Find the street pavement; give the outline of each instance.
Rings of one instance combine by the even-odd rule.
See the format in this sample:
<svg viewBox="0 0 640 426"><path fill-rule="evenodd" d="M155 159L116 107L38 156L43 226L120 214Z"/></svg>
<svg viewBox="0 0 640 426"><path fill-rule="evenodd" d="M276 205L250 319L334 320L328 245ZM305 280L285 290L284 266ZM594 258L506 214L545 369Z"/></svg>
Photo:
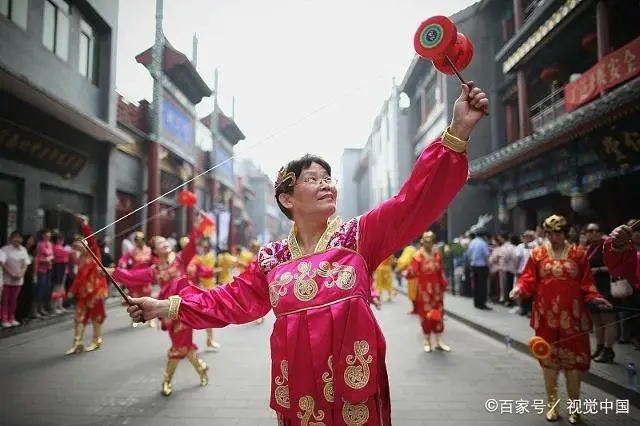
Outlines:
<svg viewBox="0 0 640 426"><path fill-rule="evenodd" d="M169 340L165 333L148 327L132 329L122 307L110 309L105 327L105 345L100 351L67 357L62 355L72 341L72 325L69 321L0 340L0 425L98 426L241 425L276 425L275 417L268 407L269 377L269 336L274 317L270 314L262 325L231 326L215 332L222 347L218 353L203 352L203 358L211 367L209 387L201 388L196 373L185 359L178 369L174 381L174 394L167 399L159 393ZM450 353L424 353L417 317L406 315L409 306L405 298L399 295L393 302L385 303L381 311L376 312L388 342L388 366L390 378L394 426L429 426L547 425L542 415L536 413L533 404L544 397L539 368L534 360L452 319L446 318L445 340L454 350ZM640 423L640 412L634 407L629 408L630 414L616 414L616 405L625 403L588 385L583 385L583 397L595 400L598 414L583 418L588 425L634 425ZM508 414L509 406L515 412L516 403L507 401L521 400L520 406L527 406L531 414ZM491 414L485 407L488 399L503 406ZM197 343L204 346L205 333L199 330L196 334ZM614 406L608 415L603 413L599 404L606 408L607 400ZM86 334L87 343L91 334L89 329ZM561 395L566 395L561 381Z"/></svg>

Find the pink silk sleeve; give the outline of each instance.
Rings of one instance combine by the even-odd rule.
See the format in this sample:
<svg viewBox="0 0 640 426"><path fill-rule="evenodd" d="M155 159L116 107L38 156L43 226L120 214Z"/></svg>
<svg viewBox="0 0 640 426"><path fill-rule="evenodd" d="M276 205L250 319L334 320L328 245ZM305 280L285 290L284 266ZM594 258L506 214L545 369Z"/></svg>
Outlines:
<svg viewBox="0 0 640 426"><path fill-rule="evenodd" d="M614 250L612 243L613 242L612 238L606 238L604 245L604 262L608 269L610 274L614 277L620 277L624 278L637 289L640 289L640 254L631 244L626 250L622 251Z"/></svg>
<svg viewBox="0 0 640 426"><path fill-rule="evenodd" d="M156 270L155 267L146 267L148 268L132 269L127 269L117 268L114 270L112 275L115 280L122 283L126 285L134 285L144 284L155 281L155 274Z"/></svg>
<svg viewBox="0 0 640 426"><path fill-rule="evenodd" d="M468 162L466 152L458 153L453 151L441 144L442 139L438 138L425 148L415 165L408 179L396 195L360 217L358 243L359 251L371 270L375 270L382 261L426 230L443 212L466 182L468 175Z"/></svg>
<svg viewBox="0 0 640 426"><path fill-rule="evenodd" d="M256 320L265 316L271 308L266 277L259 268L252 268L234 278L233 282L208 290L204 290L192 285L185 288L180 292L181 302L178 315L180 320L195 329L214 328L220 328L232 324L245 324Z"/></svg>

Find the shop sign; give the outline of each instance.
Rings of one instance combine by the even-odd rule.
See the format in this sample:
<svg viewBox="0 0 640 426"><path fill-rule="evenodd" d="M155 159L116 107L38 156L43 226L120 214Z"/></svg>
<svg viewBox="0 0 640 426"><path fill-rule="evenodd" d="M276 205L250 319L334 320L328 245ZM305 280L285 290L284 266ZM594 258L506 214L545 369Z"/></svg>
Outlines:
<svg viewBox="0 0 640 426"><path fill-rule="evenodd" d="M640 36L623 47L601 59L598 63L576 80L564 86L565 108L567 111L571 111L592 100L598 96L601 92L614 87L640 74Z"/></svg>
<svg viewBox="0 0 640 426"><path fill-rule="evenodd" d="M632 165L640 164L640 126L634 124L634 119L594 131L589 137L593 144L597 155L606 163L615 167L628 167Z"/></svg>
<svg viewBox="0 0 640 426"><path fill-rule="evenodd" d="M183 159L192 164L195 164L195 154L194 150L195 142L195 122L177 103L171 99L169 95L165 95L162 106L161 129L162 127L162 143L170 150Z"/></svg>
<svg viewBox="0 0 640 426"><path fill-rule="evenodd" d="M88 160L88 156L77 152L65 146L49 137L33 131L27 128L0 117L0 155L4 158L58 174L67 180L76 176L85 166Z"/></svg>

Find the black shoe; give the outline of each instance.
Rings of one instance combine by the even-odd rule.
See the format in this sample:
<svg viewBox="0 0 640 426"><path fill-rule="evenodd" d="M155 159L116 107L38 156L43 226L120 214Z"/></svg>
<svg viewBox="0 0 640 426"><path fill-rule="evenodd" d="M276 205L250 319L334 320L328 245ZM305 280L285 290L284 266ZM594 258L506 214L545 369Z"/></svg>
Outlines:
<svg viewBox="0 0 640 426"><path fill-rule="evenodd" d="M486 310L492 310L492 308L488 306L484 305L486 306L483 306L479 309Z"/></svg>
<svg viewBox="0 0 640 426"><path fill-rule="evenodd" d="M615 356L615 354L612 348L604 348L603 352L598 357L594 359L594 362L603 363L607 363L612 364L614 360Z"/></svg>
<svg viewBox="0 0 640 426"><path fill-rule="evenodd" d="M602 344L597 345L595 352L591 355L592 360L593 359L598 358L602 353L604 349L604 345Z"/></svg>

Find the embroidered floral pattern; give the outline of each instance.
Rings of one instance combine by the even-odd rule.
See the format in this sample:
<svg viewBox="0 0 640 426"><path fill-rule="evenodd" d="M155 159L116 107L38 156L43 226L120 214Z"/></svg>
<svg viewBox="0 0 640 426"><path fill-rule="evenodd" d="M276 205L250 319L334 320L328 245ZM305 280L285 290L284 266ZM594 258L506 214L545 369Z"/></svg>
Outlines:
<svg viewBox="0 0 640 426"><path fill-rule="evenodd" d="M354 267L349 265L342 265L336 262L330 263L326 261L321 261L318 267L317 274L320 276L329 279L324 283L325 287L330 288L335 285L342 290L350 290L355 286L356 280L356 272Z"/></svg>
<svg viewBox="0 0 640 426"><path fill-rule="evenodd" d="M343 406L342 413L343 419L347 426L360 426L365 425L369 418L369 410L365 403L361 403L356 405L353 405L345 401Z"/></svg>
<svg viewBox="0 0 640 426"><path fill-rule="evenodd" d="M369 351L370 347L367 341L362 340L354 342L354 354L346 356L346 361L348 365L344 373L344 380L347 385L353 389L362 389L368 384L370 376L369 364L373 361L373 357L370 355L365 358L365 356Z"/></svg>
<svg viewBox="0 0 640 426"><path fill-rule="evenodd" d="M312 300L318 294L318 286L314 278L316 276L316 272L312 267L312 262L300 262L297 267L299 274L294 275L295 282L294 289L294 295L299 300L305 302Z"/></svg>
<svg viewBox="0 0 640 426"><path fill-rule="evenodd" d="M287 285L293 280L293 276L290 272L285 272L280 276L273 283L269 284L269 296L272 307L277 307L280 297L287 295Z"/></svg>
<svg viewBox="0 0 640 426"><path fill-rule="evenodd" d="M301 419L301 426L326 426L322 420L324 420L325 414L323 410L315 410L315 402L312 396L303 396L299 401L299 406L300 410L297 414L298 418Z"/></svg>
<svg viewBox="0 0 640 426"><path fill-rule="evenodd" d="M333 377L332 356L329 356L327 362L329 371L322 374L322 379L325 384L323 389L323 393L325 398L327 402L334 402L334 396Z"/></svg>
<svg viewBox="0 0 640 426"><path fill-rule="evenodd" d="M281 376L276 376L275 381L276 387L274 393L276 403L284 408L290 409L290 401L288 383L288 363L285 359L280 362Z"/></svg>

